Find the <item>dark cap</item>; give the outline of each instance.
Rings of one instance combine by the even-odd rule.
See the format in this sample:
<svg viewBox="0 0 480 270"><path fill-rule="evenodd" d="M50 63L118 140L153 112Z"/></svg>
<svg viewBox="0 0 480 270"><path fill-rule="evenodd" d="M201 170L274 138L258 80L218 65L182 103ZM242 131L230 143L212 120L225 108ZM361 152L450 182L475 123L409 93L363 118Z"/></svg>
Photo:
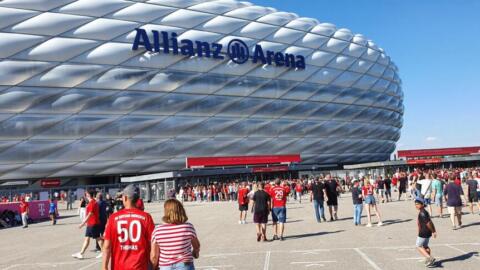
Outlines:
<svg viewBox="0 0 480 270"><path fill-rule="evenodd" d="M415 200L415 204L420 204L425 205L425 200L423 198L417 197Z"/></svg>

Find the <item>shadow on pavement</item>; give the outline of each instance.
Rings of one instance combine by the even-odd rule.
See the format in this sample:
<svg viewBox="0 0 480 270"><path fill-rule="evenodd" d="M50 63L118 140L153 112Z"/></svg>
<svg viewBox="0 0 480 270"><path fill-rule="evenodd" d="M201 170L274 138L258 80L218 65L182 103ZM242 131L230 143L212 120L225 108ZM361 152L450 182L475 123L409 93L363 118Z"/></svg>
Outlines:
<svg viewBox="0 0 480 270"><path fill-rule="evenodd" d="M296 235L285 236L284 239L299 239L303 238L319 236L324 235L338 233L346 231L344 230L336 230L338 231L334 231L328 232L329 231L324 232L312 233Z"/></svg>
<svg viewBox="0 0 480 270"><path fill-rule="evenodd" d="M476 223L471 223L466 225L462 225L461 229L462 227L462 229L468 227L480 225L480 222L474 222Z"/></svg>
<svg viewBox="0 0 480 270"><path fill-rule="evenodd" d="M463 261L469 259L473 256L478 256L478 252L470 252L468 253L447 259L443 259L435 262L433 266L436 267L443 268L443 263L459 261Z"/></svg>
<svg viewBox="0 0 480 270"><path fill-rule="evenodd" d="M383 225L386 226L396 224L408 222L412 221L412 219L403 219L405 220L399 219L395 219L391 220L385 220L383 221Z"/></svg>

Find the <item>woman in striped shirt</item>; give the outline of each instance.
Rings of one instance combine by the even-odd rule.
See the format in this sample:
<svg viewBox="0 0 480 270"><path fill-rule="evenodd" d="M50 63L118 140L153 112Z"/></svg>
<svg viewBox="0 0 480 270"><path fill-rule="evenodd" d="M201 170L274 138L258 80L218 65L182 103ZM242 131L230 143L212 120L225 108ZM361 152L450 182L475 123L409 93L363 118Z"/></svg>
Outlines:
<svg viewBox="0 0 480 270"><path fill-rule="evenodd" d="M153 232L152 237L151 252L150 259L154 269L167 270L195 270L193 260L199 257L200 244L194 228L192 224L187 222L188 218L181 202L175 199L169 199L164 204L164 215L163 219L164 224L158 225Z"/></svg>

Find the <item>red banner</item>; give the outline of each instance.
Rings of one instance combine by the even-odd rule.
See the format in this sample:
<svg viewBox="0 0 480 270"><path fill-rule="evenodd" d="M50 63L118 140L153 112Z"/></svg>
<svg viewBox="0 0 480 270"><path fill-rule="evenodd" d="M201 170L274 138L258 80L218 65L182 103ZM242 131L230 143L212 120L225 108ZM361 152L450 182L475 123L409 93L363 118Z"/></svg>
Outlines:
<svg viewBox="0 0 480 270"><path fill-rule="evenodd" d="M442 159L440 158L435 158L433 159L423 159L411 160L407 160L407 164L409 165L420 164L426 164L437 163L441 163L442 161Z"/></svg>
<svg viewBox="0 0 480 270"><path fill-rule="evenodd" d="M458 148L450 148L430 149L408 150L399 150L398 153L398 157L426 157L454 155L469 155L473 154L480 153L480 147L460 147Z"/></svg>
<svg viewBox="0 0 480 270"><path fill-rule="evenodd" d="M241 156L219 157L187 157L186 162L186 168L199 167L217 167L224 166L247 165L270 164L283 164L295 162L300 162L301 158L299 154L293 154L289 155L274 155L252 156Z"/></svg>
<svg viewBox="0 0 480 270"><path fill-rule="evenodd" d="M38 220L45 219L49 218L49 206L50 202L47 200L43 201L34 201L28 202L29 208L29 217L33 219L34 220ZM12 202L10 203L0 203L0 213L1 213L5 210L11 210L11 211L20 213L20 202Z"/></svg>
<svg viewBox="0 0 480 270"><path fill-rule="evenodd" d="M288 166L275 166L271 167L256 167L252 168L252 172L254 173L263 172L274 172L287 171L289 170Z"/></svg>
<svg viewBox="0 0 480 270"><path fill-rule="evenodd" d="M62 184L61 183L60 179L44 179L46 180L41 180L40 183L41 187L45 188L58 187Z"/></svg>

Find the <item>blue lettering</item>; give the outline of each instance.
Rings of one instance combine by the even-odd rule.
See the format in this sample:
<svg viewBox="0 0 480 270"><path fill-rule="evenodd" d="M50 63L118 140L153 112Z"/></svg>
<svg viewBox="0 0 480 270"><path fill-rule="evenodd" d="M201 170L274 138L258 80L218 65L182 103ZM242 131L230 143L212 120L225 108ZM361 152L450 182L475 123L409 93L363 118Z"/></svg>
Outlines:
<svg viewBox="0 0 480 270"><path fill-rule="evenodd" d="M211 54L210 48L210 44L207 42L195 41L197 49L197 54L199 57L203 57L203 53L205 53L205 57L210 58Z"/></svg>
<svg viewBox="0 0 480 270"><path fill-rule="evenodd" d="M216 59L224 59L224 56L220 55L221 50L223 46L222 44L214 43L212 43L213 54L213 58Z"/></svg>
<svg viewBox="0 0 480 270"><path fill-rule="evenodd" d="M181 40L181 44L183 44L181 47L181 51L182 55L189 56L194 56L195 53L194 50L193 42L191 40L185 39L183 40Z"/></svg>
<svg viewBox="0 0 480 270"><path fill-rule="evenodd" d="M137 50L140 45L144 46L147 51L152 51L152 47L149 39L147 34L145 30L143 29L136 28L136 34L132 48L132 50Z"/></svg>
<svg viewBox="0 0 480 270"><path fill-rule="evenodd" d="M297 60L295 64L296 68L301 69L305 69L306 65L305 64L305 60L304 56L299 55L295 57L297 58Z"/></svg>
<svg viewBox="0 0 480 270"><path fill-rule="evenodd" d="M261 46L257 44L255 47L254 52L253 58L252 62L255 63L259 62L257 61L259 60L264 64L268 63L267 62L264 55L263 50Z"/></svg>
<svg viewBox="0 0 480 270"><path fill-rule="evenodd" d="M274 60L276 65L278 66L282 66L286 63L284 61L284 57L283 53L279 52L277 52L276 54L275 52Z"/></svg>

